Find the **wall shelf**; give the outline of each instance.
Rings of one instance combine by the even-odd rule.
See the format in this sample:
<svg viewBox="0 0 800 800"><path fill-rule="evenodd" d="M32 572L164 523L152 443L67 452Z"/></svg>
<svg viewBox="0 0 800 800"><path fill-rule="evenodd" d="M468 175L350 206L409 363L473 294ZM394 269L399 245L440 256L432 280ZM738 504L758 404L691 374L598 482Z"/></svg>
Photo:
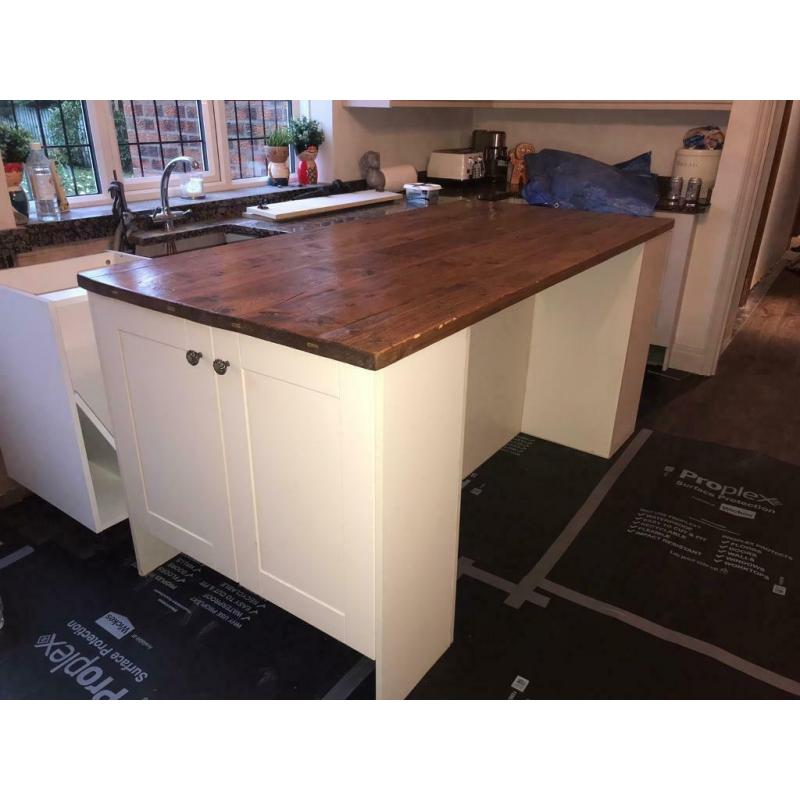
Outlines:
<svg viewBox="0 0 800 800"><path fill-rule="evenodd" d="M597 100L587 101L563 100L344 100L344 106L352 108L450 108L472 109L587 110L614 110L679 111L692 110L715 111L729 111L733 105L731 100L647 100L627 101L613 100L603 101Z"/></svg>

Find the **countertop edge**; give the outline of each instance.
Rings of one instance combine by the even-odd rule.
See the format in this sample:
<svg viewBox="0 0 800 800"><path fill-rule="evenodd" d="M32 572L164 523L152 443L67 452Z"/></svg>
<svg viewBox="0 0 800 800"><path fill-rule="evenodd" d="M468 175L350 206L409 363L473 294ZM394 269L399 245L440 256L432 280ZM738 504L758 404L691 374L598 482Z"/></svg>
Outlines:
<svg viewBox="0 0 800 800"><path fill-rule="evenodd" d="M141 294L131 290L114 287L89 277L87 273L78 273L78 285L90 292L158 312L182 318L190 321L272 342L315 355L332 359L373 371L379 369L373 353L322 340L310 340L306 337L278 328L270 328L252 323L237 317L216 313L179 303L175 303Z"/></svg>

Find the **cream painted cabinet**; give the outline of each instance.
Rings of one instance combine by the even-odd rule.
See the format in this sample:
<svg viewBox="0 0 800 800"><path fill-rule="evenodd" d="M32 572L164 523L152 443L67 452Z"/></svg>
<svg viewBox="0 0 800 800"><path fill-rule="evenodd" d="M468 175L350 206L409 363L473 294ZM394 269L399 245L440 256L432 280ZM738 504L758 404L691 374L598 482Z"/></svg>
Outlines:
<svg viewBox="0 0 800 800"><path fill-rule="evenodd" d="M235 579L236 573L232 529L229 512L228 482L216 376L211 367L211 329L159 314L155 319L133 319L120 331L117 338L128 419L122 422L130 433L135 455L135 479L128 484L129 500L154 534L168 543ZM202 354L197 364L191 364L186 356L188 350Z"/></svg>
<svg viewBox="0 0 800 800"><path fill-rule="evenodd" d="M243 490L237 507L237 551L240 583L249 589L343 641L351 640L347 628L347 592L348 570L342 506L343 466L341 407L338 364L249 337L227 334L214 330L220 356L232 363L219 382L225 403L226 440L233 479ZM351 616L364 612L353 607Z"/></svg>
<svg viewBox="0 0 800 800"><path fill-rule="evenodd" d="M358 471L357 459L369 459L369 449L355 455L342 444L343 426L360 415L343 411L340 370L364 371L273 344L94 295L91 299L110 402L116 426L133 533L154 538L203 562L275 604L367 654L374 655L374 609L372 529L356 521L346 525L343 498ZM367 534L367 547L353 545L361 530Z"/></svg>
<svg viewBox="0 0 800 800"><path fill-rule="evenodd" d="M469 328L462 329L375 372L274 343L176 318L167 303L163 314L93 293L89 298L128 501L138 568L145 575L181 549L227 574L251 590L375 660L378 698L404 698L453 641L462 469L472 470L519 430L608 458L632 432L658 297L667 238L663 236L623 252ZM203 353L195 367L185 359L189 349Z"/></svg>

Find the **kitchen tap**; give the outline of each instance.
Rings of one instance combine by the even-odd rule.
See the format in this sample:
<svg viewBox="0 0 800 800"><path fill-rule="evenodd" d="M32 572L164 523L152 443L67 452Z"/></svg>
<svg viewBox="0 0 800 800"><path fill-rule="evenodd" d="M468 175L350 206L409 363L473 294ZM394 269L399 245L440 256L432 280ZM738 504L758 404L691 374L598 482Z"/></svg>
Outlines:
<svg viewBox="0 0 800 800"><path fill-rule="evenodd" d="M191 213L190 209L174 211L170 209L168 192L169 188L169 180L172 172L179 163L189 164L192 170L202 169L198 161L186 156L182 156L171 159L165 166L161 177L160 188L161 205L152 216L153 223L162 224L168 232L174 230L174 221L186 217Z"/></svg>

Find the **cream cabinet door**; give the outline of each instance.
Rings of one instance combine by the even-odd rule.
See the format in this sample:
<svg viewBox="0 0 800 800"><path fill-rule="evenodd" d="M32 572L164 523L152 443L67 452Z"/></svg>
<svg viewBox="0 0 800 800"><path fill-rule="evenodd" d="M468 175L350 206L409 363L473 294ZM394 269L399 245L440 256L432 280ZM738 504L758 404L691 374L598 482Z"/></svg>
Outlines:
<svg viewBox="0 0 800 800"><path fill-rule="evenodd" d="M231 459L231 478L236 496L233 503L240 582L249 589L339 639L347 642L346 622L348 562L343 526L342 491L342 439L337 362L245 336L231 337L228 350L223 343L225 332L213 331L218 353L226 352L231 363L230 373L221 379L226 443ZM250 490L250 512L245 511L245 486ZM240 389L243 417L236 416Z"/></svg>
<svg viewBox="0 0 800 800"><path fill-rule="evenodd" d="M117 417L124 408L118 435L118 446L123 464L132 520L154 536L236 580L236 574L226 462L218 390L219 377L212 368L213 348L210 328L129 305L117 304L116 330L119 352L114 360L121 370L122 386L114 386L114 394L126 393L115 405ZM186 357L189 350L203 354L193 366Z"/></svg>

